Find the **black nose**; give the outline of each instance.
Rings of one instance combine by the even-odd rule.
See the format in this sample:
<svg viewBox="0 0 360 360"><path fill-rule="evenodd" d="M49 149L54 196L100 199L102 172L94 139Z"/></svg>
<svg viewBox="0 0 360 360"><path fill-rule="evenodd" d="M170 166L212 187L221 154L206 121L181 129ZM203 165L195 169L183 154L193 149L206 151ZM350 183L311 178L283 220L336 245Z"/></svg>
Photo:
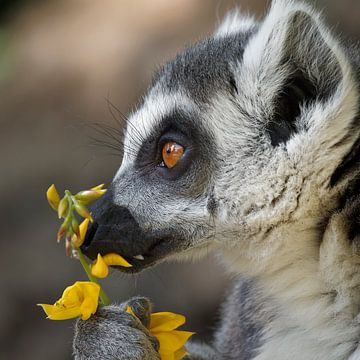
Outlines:
<svg viewBox="0 0 360 360"><path fill-rule="evenodd" d="M141 228L127 208L110 204L107 208L102 210L99 215L94 214L94 221L89 228L84 242L81 248L85 255L93 259L97 256L98 253L105 254L111 252L117 252L121 251L121 254L133 256L139 254L139 248L143 235Z"/></svg>
<svg viewBox="0 0 360 360"><path fill-rule="evenodd" d="M103 196L90 206L90 211L95 222L90 223L87 230L86 234L85 239L80 249L86 254L87 250L89 247L95 235L98 228L99 223L99 219L103 218L105 213L112 203L113 192L111 185L110 187Z"/></svg>

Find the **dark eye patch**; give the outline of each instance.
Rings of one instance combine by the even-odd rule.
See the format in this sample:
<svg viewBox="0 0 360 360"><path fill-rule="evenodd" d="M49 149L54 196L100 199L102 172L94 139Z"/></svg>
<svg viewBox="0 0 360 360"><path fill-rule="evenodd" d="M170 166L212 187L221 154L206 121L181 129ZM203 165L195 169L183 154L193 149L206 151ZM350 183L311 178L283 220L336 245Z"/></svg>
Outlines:
<svg viewBox="0 0 360 360"><path fill-rule="evenodd" d="M138 153L135 163L136 168L140 168L150 164L154 165L158 165L161 160L161 150L166 141L174 141L179 143L184 146L188 146L192 136L190 129L191 124L190 120L186 114L182 112L175 112L163 118L154 128L149 135L143 142Z"/></svg>
<svg viewBox="0 0 360 360"><path fill-rule="evenodd" d="M169 179L177 179L191 164L191 162L195 160L199 152L195 151L196 145L200 139L199 130L194 127L194 120L192 120L185 112L177 111L163 118L143 143L139 151L135 162L135 166L138 170L151 168L164 178ZM175 167L171 169L159 166L162 161L162 149L165 144L171 141L173 141L183 146L185 150L183 157Z"/></svg>
<svg viewBox="0 0 360 360"><path fill-rule="evenodd" d="M154 178L173 181L185 178L189 181L189 177L193 178L198 175L194 173L201 173L197 169L201 167L205 164L210 163L212 159L208 159L211 155L215 156L213 149L213 143L210 136L201 125L201 120L195 118L195 116L180 110L176 110L160 120L143 143L138 153L135 163L135 169L142 173ZM173 141L185 147L184 154L177 164L171 169L161 166L159 166L162 160L162 149L165 143Z"/></svg>

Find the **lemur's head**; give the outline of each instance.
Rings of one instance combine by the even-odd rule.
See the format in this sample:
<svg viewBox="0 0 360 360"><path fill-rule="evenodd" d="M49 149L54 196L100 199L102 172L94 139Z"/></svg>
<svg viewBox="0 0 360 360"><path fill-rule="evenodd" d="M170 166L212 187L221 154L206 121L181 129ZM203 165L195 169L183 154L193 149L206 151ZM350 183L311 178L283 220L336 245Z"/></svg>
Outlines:
<svg viewBox="0 0 360 360"><path fill-rule="evenodd" d="M270 233L288 223L305 223L313 227L333 208L350 177L352 163L351 152L358 137L360 128L357 123L358 101L357 79L349 56L327 31L318 15L302 3L287 1L275 1L263 23L257 23L253 18L244 18L235 13L227 17L214 36L187 49L164 67L157 75L152 86L139 109L130 117L125 137L123 161L106 195L99 200L94 211L95 223L91 228L83 247L86 254L93 258L99 253L118 252L134 264L130 271L137 271L168 258L181 258L195 256L214 248L241 249L247 258L260 257L260 252L268 250L267 242ZM276 237L271 237L271 246L276 247Z"/></svg>

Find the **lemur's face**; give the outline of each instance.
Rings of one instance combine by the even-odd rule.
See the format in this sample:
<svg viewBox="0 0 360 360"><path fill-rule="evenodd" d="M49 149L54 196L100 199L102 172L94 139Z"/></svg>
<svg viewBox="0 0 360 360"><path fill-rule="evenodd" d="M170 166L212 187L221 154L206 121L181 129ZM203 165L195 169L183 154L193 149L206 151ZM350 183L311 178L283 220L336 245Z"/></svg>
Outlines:
<svg viewBox="0 0 360 360"><path fill-rule="evenodd" d="M280 1L273 6L268 16L262 24L235 16L227 20L213 38L188 49L160 71L142 105L129 119L124 144L124 158L107 194L99 200L94 211L95 222L89 232L83 247L86 254L94 259L98 253L118 252L134 265L129 271L138 271L167 258L182 258L206 252L210 249L235 246L246 249L264 240L269 232L279 224L311 215L311 211L319 211L314 199L322 198L327 205L331 186L335 186L343 180L334 172L352 145L351 122L357 110L357 92L346 60L342 52L323 29L318 19L301 6L296 12Z"/></svg>

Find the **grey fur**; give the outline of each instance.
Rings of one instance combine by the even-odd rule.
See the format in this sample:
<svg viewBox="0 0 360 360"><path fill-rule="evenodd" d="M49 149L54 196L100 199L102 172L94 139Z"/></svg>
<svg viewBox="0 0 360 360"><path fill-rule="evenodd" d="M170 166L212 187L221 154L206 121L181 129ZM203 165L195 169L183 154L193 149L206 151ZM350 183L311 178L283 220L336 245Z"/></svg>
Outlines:
<svg viewBox="0 0 360 360"><path fill-rule="evenodd" d="M360 184L359 57L331 35L319 14L303 2L287 0L275 0L262 23L236 15L228 17L213 37L186 50L160 71L142 104L130 117L125 139L124 158L107 194L97 204L93 212L95 220L83 245L84 252L93 259L97 253L119 252L134 265L125 271L136 272L166 260L196 259L212 251L217 252L237 281L223 308L220 324L211 344L203 345L190 342L188 359L287 360L360 360L360 260L359 188ZM131 320L127 314L110 307L88 321L77 323L74 349L79 359L156 359L156 348L144 326ZM161 147L166 141L176 141L184 146L185 154L173 169L166 168L162 162ZM143 255L144 260L134 259L135 255ZM142 319L146 322L146 310Z"/></svg>
<svg viewBox="0 0 360 360"><path fill-rule="evenodd" d="M167 92L174 92L184 87L194 100L199 101L207 101L211 91L215 92L221 90L232 90L229 80L233 76L231 66L231 64L241 60L244 46L256 28L252 28L247 33L237 33L224 38L211 38L197 44L187 49L178 55L175 60L165 65L155 78L154 84L160 83L165 87Z"/></svg>
<svg viewBox="0 0 360 360"><path fill-rule="evenodd" d="M124 360L133 359L139 360L144 359L155 360L159 360L158 349L158 343L156 339L150 335L145 326L148 321L149 314L151 310L150 302L143 298L132 298L134 299L120 305L111 305L99 309L96 314L88 320L84 321L80 319L75 323L75 333L73 345L73 351L75 360ZM131 306L135 314L145 322L143 324L125 311L127 306Z"/></svg>
<svg viewBox="0 0 360 360"><path fill-rule="evenodd" d="M219 358L230 359L244 360L253 358L260 347L262 340L262 332L264 324L268 323L271 319L268 314L262 316L263 306L263 298L261 292L256 289L256 284L248 279L243 279L237 283L224 304L221 319L221 323L218 331L215 337L214 346L221 355ZM255 318L253 314L258 314Z"/></svg>

